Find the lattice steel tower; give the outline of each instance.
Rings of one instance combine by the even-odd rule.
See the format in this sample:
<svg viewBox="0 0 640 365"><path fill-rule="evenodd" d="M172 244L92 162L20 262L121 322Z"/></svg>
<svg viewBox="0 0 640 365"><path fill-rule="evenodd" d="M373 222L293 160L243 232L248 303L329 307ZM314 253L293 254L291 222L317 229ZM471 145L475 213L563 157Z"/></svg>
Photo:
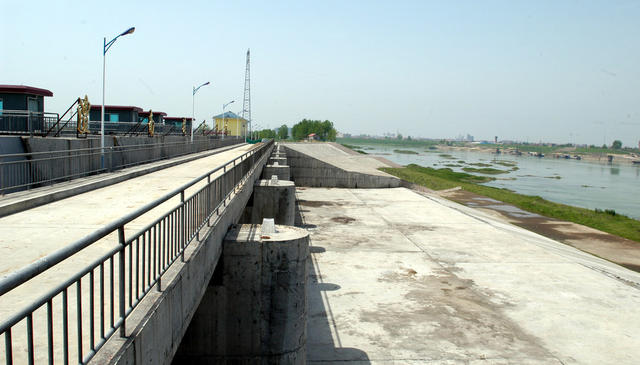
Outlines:
<svg viewBox="0 0 640 365"><path fill-rule="evenodd" d="M249 121L250 131L252 126L251 119L251 113L250 90L250 50L248 49L246 56L246 71L245 76L244 95L242 115L242 118Z"/></svg>

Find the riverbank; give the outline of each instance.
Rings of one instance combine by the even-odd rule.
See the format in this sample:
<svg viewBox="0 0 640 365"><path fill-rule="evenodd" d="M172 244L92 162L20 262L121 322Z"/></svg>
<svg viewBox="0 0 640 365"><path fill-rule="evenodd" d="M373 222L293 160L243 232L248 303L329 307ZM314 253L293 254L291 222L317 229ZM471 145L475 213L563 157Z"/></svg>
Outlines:
<svg viewBox="0 0 640 365"><path fill-rule="evenodd" d="M500 189L477 184L477 176L453 172L448 169L437 169L427 168L416 165L409 165L402 168L386 168L382 170L404 180L434 190L443 196L460 203L471 206L477 206L495 211L513 223L543 235L571 245L634 270L640 271L640 255L634 252L640 248L640 221L610 211L590 210L551 202L539 197L518 194L505 189ZM504 208L503 202L521 211L514 213L513 209ZM584 230L581 226L591 227L594 231Z"/></svg>
<svg viewBox="0 0 640 365"><path fill-rule="evenodd" d="M565 145L549 146L545 145L523 144L512 145L508 144L473 144L469 142L457 142L434 140L383 139L367 138L340 138L336 141L361 153L366 153L366 146L397 147L420 149L428 150L432 152L443 151L467 151L494 154L498 147L504 155L514 154L518 151L525 155L529 152L544 154L544 158L555 158L555 155L562 155L562 160L566 154L575 159L575 156L579 156L581 160L597 163L608 163L608 156L613 155L613 163L631 164L637 164L640 168L640 150L636 148L628 148L618 149L595 147L580 147Z"/></svg>
<svg viewBox="0 0 640 365"><path fill-rule="evenodd" d="M412 164L402 168L383 168L382 170L407 181L435 190L441 190L459 187L465 190L510 204L527 211L549 217L568 221L580 224L635 241L640 243L640 221L616 213L608 210L591 210L548 201L537 196L532 196L515 193L509 190L496 188L477 184L479 176L463 173L453 172L449 169L439 169L427 168Z"/></svg>
<svg viewBox="0 0 640 365"><path fill-rule="evenodd" d="M577 159L574 157L579 156L581 160L594 163L609 163L608 156L613 156L612 163L617 163L640 166L640 155L633 153L617 153L613 151L608 152L592 153L579 152L576 148L567 147L567 148L560 149L545 153L542 158L559 159L565 159L564 156L567 155L572 159ZM515 155L517 150L512 147L492 146L484 145L483 147L479 146L453 146L439 145L435 148L442 151L465 151L478 152L496 155ZM528 152L526 151L518 150L525 156ZM502 153L495 154L498 147ZM535 158L541 158L537 156Z"/></svg>

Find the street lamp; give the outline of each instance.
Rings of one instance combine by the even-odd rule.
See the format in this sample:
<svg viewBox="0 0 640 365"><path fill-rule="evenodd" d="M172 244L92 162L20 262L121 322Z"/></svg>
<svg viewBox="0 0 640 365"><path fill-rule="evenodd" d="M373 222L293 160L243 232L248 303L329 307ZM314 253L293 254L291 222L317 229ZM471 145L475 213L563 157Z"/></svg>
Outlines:
<svg viewBox="0 0 640 365"><path fill-rule="evenodd" d="M101 168L104 168L104 121L105 99L105 86L106 64L106 54L109 49L115 42L119 37L126 35L131 34L135 31L135 27L131 27L122 33L117 36L109 42L106 42L106 37L104 38L103 51L103 83L102 98L101 121Z"/></svg>
<svg viewBox="0 0 640 365"><path fill-rule="evenodd" d="M210 82L206 82L196 88L195 86L193 87L192 102L192 121L191 134L190 141L193 142L193 123L195 123L195 95L198 90L202 87L210 84Z"/></svg>
<svg viewBox="0 0 640 365"><path fill-rule="evenodd" d="M223 104L222 111L222 126L220 127L224 128L222 136L222 139L224 139L224 132L226 131L225 124L225 116L224 111L226 107L227 106L235 102L234 101L234 100L231 101L225 104Z"/></svg>

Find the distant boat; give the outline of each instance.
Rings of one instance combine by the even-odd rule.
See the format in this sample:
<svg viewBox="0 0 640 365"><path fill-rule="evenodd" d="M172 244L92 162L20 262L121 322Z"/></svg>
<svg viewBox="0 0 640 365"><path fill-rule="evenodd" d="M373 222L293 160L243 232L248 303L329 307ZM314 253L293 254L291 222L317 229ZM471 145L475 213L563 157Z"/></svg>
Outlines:
<svg viewBox="0 0 640 365"><path fill-rule="evenodd" d="M632 162L633 164L640 165L640 160L633 160Z"/></svg>

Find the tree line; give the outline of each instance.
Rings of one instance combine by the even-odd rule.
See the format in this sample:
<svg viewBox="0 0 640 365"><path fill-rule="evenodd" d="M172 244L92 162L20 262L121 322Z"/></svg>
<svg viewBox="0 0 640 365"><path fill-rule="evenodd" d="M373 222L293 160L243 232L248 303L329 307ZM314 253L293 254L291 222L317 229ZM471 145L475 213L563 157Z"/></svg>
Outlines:
<svg viewBox="0 0 640 365"><path fill-rule="evenodd" d="M289 137L289 130L286 124L283 125L276 129L263 129L256 132L258 139L266 138L271 139L285 140L290 138L297 141L306 139L311 134L315 134L318 140L325 141L335 141L336 139L337 132L332 122L327 120L323 121L317 120L310 120L304 119L296 124L291 128L292 135Z"/></svg>

